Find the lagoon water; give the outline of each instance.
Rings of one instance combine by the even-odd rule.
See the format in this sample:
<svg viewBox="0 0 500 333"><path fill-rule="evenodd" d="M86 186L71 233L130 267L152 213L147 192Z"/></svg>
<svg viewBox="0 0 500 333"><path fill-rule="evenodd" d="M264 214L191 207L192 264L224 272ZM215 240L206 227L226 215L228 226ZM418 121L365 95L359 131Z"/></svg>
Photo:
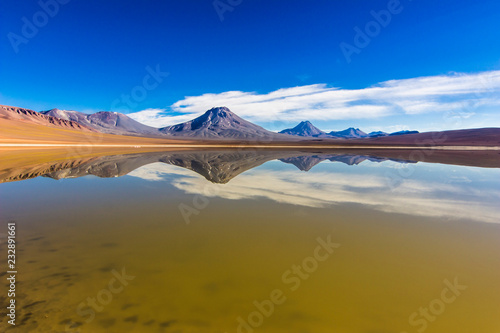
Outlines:
<svg viewBox="0 0 500 333"><path fill-rule="evenodd" d="M16 327L9 326L3 313L0 330L7 332L256 332L414 333L496 333L500 332L500 169L424 163L341 155L293 156L206 152L200 155L137 156L132 160L118 162L112 158L66 167L51 167L44 173L21 174L0 185L2 275L5 280L7 222L15 221L17 229ZM7 292L3 283L0 298L6 304Z"/></svg>

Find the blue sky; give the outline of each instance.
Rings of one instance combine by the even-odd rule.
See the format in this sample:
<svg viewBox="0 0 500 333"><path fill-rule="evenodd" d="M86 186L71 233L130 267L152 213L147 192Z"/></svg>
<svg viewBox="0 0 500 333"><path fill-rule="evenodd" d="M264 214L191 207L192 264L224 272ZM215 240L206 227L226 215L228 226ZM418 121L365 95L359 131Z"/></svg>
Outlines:
<svg viewBox="0 0 500 333"><path fill-rule="evenodd" d="M407 128L425 130L493 126L500 127L500 73L500 5L499 1L357 0L342 1L222 0L144 1L43 0L39 1L2 1L0 5L0 103L30 108L38 111L55 108L92 112L103 110L120 111L150 125L159 126L187 120L222 102L241 116L273 130L285 128L307 119L324 130L337 130L352 126L367 130L397 130Z"/></svg>

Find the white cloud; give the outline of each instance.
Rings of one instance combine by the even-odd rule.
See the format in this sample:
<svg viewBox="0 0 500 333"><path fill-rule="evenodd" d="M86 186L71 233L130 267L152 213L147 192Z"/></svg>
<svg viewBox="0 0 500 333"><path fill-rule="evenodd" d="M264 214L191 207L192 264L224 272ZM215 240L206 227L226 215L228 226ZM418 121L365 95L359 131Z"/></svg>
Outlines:
<svg viewBox="0 0 500 333"><path fill-rule="evenodd" d="M325 84L315 84L281 89L263 94L254 92L232 91L215 94L209 93L198 96L189 96L171 105L169 109L177 115L171 117L165 109L150 109L130 114L132 118L152 126L160 127L177 123L192 119L214 106L226 106L247 120L258 122L288 121L313 120L325 121L330 120L371 119L394 115L405 115L432 113L460 112L478 107L500 106L500 71L489 71L472 74L464 74L454 73L445 75L386 81L364 89L345 89L329 87Z"/></svg>
<svg viewBox="0 0 500 333"><path fill-rule="evenodd" d="M149 126L161 128L162 127L187 121L193 119L192 115L186 115L186 114L174 116L168 115L165 109L155 109L151 108L145 110L133 113L128 114L129 117L141 123Z"/></svg>

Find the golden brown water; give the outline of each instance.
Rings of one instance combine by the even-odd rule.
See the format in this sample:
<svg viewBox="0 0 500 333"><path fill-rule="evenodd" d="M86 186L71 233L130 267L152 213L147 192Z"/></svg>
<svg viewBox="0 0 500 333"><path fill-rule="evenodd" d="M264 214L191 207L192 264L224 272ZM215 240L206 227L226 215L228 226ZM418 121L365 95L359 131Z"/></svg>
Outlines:
<svg viewBox="0 0 500 333"><path fill-rule="evenodd" d="M412 165L413 171L395 183L386 181L392 176L406 174L397 170L410 167L391 162L376 163L370 162L349 166L340 163L324 162L305 173L279 161L273 161L241 174L225 184L213 184L190 170L158 163L150 164L122 177L105 179L90 177L57 180L42 178L0 185L1 232L5 234L7 221L16 220L18 233L17 327L11 328L3 314L0 329L16 332L227 332L447 333L475 332L496 333L500 331L500 264L498 212L499 170L424 164ZM122 285L115 278L123 269L128 277ZM179 208L193 212L187 224ZM96 308L89 307L88 298L96 298ZM320 246L330 238L333 245L326 249ZM4 305L6 293L2 288L0 296ZM0 251L5 254L7 248L2 240ZM450 284L459 288L451 291Z"/></svg>

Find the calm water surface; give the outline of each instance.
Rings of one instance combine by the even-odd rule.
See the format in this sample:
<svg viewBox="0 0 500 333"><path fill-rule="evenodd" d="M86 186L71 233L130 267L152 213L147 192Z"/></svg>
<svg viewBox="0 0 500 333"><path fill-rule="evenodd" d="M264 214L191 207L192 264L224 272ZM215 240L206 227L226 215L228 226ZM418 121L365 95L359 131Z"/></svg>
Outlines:
<svg viewBox="0 0 500 333"><path fill-rule="evenodd" d="M500 176L500 169L357 158L352 156L331 158L314 165L321 159L301 158L256 159L236 166L232 155L226 162L174 158L165 163L156 159L130 170L119 164L95 166L93 173L111 178L101 178L81 170L58 170L42 177L0 184L2 274L5 278L7 221L17 222L17 326L12 329L3 313L0 331L28 332L237 332L442 333L500 333ZM7 292L3 284L0 297L5 305Z"/></svg>

